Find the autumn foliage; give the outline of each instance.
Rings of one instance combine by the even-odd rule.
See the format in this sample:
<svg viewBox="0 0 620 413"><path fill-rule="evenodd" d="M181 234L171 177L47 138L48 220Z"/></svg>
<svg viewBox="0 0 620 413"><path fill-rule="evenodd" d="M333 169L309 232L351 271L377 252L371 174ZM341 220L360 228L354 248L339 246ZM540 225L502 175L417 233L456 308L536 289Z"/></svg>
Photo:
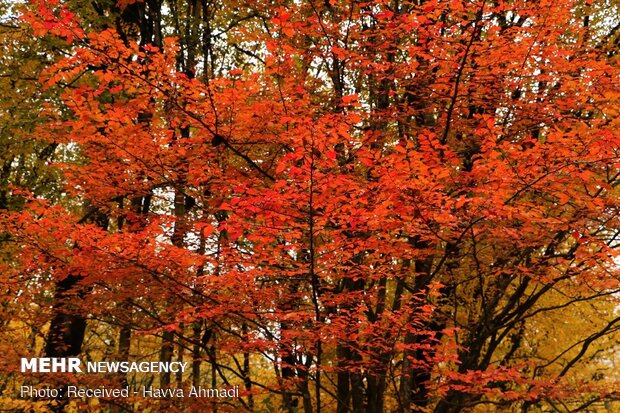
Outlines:
<svg viewBox="0 0 620 413"><path fill-rule="evenodd" d="M3 205L1 274L3 391L0 401L15 409L31 407L101 411L156 411L357 412L566 411L618 409L619 276L617 271L620 165L619 5L604 1L403 1L213 2L148 0L88 5L75 1L37 1L23 7L18 27L49 49L48 60L36 75L40 91L36 126L19 138L53 149L44 166L59 184L51 195L19 182L3 181L3 197L22 201ZM100 386L157 384L162 387L241 386L239 399L75 400L65 406L49 400L20 400L16 392L21 383L49 384L57 380ZM42 354L116 360L182 360L191 362L191 372L177 376L25 376L18 372L18 359Z"/></svg>

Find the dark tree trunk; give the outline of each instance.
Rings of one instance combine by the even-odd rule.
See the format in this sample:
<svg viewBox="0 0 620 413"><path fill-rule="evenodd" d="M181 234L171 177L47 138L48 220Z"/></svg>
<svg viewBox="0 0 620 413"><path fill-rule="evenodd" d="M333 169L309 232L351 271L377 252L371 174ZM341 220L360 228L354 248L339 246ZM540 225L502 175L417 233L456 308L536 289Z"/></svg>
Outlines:
<svg viewBox="0 0 620 413"><path fill-rule="evenodd" d="M56 291L55 302L52 310L53 314L48 334L44 353L48 357L66 357L75 356L80 354L86 327L86 318L80 314L82 313L71 308L71 303L78 302L82 299L85 293L84 289L79 284L81 277L71 275L56 283Z"/></svg>

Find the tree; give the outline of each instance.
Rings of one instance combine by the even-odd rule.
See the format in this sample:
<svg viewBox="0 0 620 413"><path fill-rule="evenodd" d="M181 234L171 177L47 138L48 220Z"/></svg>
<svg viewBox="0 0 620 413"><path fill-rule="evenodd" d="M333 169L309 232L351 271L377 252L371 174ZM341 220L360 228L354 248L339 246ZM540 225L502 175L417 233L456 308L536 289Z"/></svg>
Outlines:
<svg viewBox="0 0 620 413"><path fill-rule="evenodd" d="M70 197L87 205L81 213L41 196L33 196L25 211L9 214L6 229L18 250L8 276L36 274L39 290L71 304L70 316L86 322L91 333L118 338L118 353L135 358L140 344L156 347L161 361L191 357L192 375L160 376L158 385L183 387L189 384L242 385L242 396L236 400L208 401L210 410L300 411L373 412L455 412L496 407L496 411L584 410L601 401L614 403L619 376L609 367L617 358L617 300L618 156L617 7L606 2L430 1L416 2L244 2L237 4L203 2L121 2L113 8L92 3L104 23L95 24L69 10L79 3L39 2L23 15L35 34L67 41L67 57L45 69L42 82L51 90L62 90L62 102L47 104L47 123L34 134L38 140L75 153L75 160L56 165ZM164 401L128 400L123 403L166 403L199 410L205 401L188 399ZM101 359L104 346L87 345L87 330L79 339L83 353ZM59 339L53 311L47 341L68 345L68 338ZM146 376L119 378L138 385Z"/></svg>

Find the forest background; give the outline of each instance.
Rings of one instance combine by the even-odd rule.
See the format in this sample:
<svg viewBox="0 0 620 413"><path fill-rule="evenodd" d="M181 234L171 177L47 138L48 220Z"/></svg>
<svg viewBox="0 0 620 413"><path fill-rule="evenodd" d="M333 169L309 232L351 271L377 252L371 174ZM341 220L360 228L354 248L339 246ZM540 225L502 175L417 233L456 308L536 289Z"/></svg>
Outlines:
<svg viewBox="0 0 620 413"><path fill-rule="evenodd" d="M620 329L618 260L620 157L620 4L614 0L387 0L369 1L59 0L22 2L2 0L0 6L0 407L1 411L366 412L620 412ZM150 399L142 397L57 400L19 398L20 386L150 387L241 387L238 399ZM24 374L19 371L21 357L79 357L83 360L182 361L192 365L186 374Z"/></svg>

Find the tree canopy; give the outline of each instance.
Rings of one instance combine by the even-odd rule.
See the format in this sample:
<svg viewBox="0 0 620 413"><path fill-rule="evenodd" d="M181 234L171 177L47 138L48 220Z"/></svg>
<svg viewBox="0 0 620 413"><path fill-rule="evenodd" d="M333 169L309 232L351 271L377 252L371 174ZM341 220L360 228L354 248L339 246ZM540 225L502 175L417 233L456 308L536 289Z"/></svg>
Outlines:
<svg viewBox="0 0 620 413"><path fill-rule="evenodd" d="M531 1L519 0L382 0L378 1L40 0L22 4L2 1L0 35L7 48L2 56L0 110L0 281L2 374L0 404L16 411L216 411L295 412L541 412L614 411L619 408L620 279L618 269L620 154L620 3L606 0ZM188 362L192 369L182 374L45 375L19 372L20 357L79 357L85 360L142 360ZM238 398L23 398L18 391L25 384L41 387L76 385L139 388L240 387Z"/></svg>

